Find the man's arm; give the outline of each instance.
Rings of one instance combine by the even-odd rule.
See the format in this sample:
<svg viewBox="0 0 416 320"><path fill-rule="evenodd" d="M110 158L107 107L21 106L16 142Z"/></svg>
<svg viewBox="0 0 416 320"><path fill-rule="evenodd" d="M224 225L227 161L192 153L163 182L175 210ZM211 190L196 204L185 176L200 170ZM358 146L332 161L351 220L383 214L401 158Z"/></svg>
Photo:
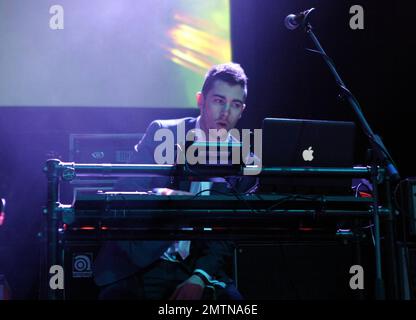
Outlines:
<svg viewBox="0 0 416 320"><path fill-rule="evenodd" d="M232 241L215 241L209 240L207 241L199 241L204 246L200 252L201 254L196 261L194 272L192 276L178 286L172 295L170 299L182 300L183 299L201 299L205 286L213 280L215 280L213 276L221 272L225 273L226 265L232 258L236 244ZM257 177L251 176L245 176L247 177L242 177L233 182L229 181L232 185L233 191L242 194L255 192L258 186L259 181Z"/></svg>

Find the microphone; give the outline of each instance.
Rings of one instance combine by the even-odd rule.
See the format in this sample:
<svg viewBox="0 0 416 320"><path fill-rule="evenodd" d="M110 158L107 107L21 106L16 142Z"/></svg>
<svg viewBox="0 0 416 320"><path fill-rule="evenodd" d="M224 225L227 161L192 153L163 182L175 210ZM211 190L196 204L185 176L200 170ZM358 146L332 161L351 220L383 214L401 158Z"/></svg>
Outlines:
<svg viewBox="0 0 416 320"><path fill-rule="evenodd" d="M298 28L299 26L304 25L305 25L307 17L315 8L311 8L311 9L306 10L297 14L289 14L289 15L285 17L284 22L285 26L290 30L294 30Z"/></svg>

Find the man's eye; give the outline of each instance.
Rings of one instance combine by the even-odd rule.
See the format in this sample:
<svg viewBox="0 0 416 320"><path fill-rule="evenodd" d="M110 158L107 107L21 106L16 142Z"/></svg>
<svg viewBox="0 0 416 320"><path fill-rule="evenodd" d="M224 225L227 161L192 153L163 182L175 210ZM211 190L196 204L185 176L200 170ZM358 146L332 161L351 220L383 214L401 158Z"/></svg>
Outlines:
<svg viewBox="0 0 416 320"><path fill-rule="evenodd" d="M219 98L215 98L214 101L216 103L220 104L224 104L224 100Z"/></svg>
<svg viewBox="0 0 416 320"><path fill-rule="evenodd" d="M240 103L233 103L232 106L237 109L243 108L241 107L244 106Z"/></svg>

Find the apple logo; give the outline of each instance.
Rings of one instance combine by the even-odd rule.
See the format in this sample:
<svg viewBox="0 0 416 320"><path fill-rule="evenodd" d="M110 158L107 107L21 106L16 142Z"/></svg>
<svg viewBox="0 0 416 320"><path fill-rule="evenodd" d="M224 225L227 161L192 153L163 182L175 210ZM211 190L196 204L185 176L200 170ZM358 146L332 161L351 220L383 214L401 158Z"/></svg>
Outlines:
<svg viewBox="0 0 416 320"><path fill-rule="evenodd" d="M312 147L311 145L310 147L302 152L302 156L305 162L306 161L312 161L314 157L313 158L313 154L314 150L313 152Z"/></svg>

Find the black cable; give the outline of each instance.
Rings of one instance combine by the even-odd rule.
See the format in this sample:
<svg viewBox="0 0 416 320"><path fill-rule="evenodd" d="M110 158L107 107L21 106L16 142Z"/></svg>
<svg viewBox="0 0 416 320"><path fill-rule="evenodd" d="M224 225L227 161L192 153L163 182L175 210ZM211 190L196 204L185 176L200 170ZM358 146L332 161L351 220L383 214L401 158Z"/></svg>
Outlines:
<svg viewBox="0 0 416 320"><path fill-rule="evenodd" d="M400 189L403 182L407 181L407 179L402 179L404 180L399 181L396 186L394 190L392 196L393 194L393 199L395 204L399 211L402 211L402 209L398 202L397 197L397 191Z"/></svg>
<svg viewBox="0 0 416 320"><path fill-rule="evenodd" d="M203 192L208 192L206 191L214 192L228 196L232 196L236 198L237 200L242 201L251 212L252 213L261 213L256 210L257 209L252 208L244 198L241 198L239 193L235 193L225 192L219 191L211 188L209 189L205 189L200 191L194 195L192 197L190 200L194 200L195 198L200 196Z"/></svg>
<svg viewBox="0 0 416 320"><path fill-rule="evenodd" d="M290 194L275 203L265 210L269 211L273 209L277 206L287 201L299 199L310 200L314 201L315 200L319 200L321 197L321 202L325 202L323 200L324 195L315 195L317 196L310 195L292 194Z"/></svg>
<svg viewBox="0 0 416 320"><path fill-rule="evenodd" d="M252 213L259 213L256 209L252 208L249 204L245 199L240 197L240 195L241 193L236 190L234 185L231 183L227 181L226 181L231 187L232 191L234 192L230 193L232 194L238 199L236 200L242 201L251 212ZM203 175L190 168L188 163L186 161L185 165L185 169L187 170L198 177L204 176ZM231 194L229 193L219 192L219 191L212 189L208 189L219 193L230 195ZM204 192L202 191L198 192L200 193ZM209 190L205 190L203 191L207 191ZM245 194L244 192L243 195Z"/></svg>

